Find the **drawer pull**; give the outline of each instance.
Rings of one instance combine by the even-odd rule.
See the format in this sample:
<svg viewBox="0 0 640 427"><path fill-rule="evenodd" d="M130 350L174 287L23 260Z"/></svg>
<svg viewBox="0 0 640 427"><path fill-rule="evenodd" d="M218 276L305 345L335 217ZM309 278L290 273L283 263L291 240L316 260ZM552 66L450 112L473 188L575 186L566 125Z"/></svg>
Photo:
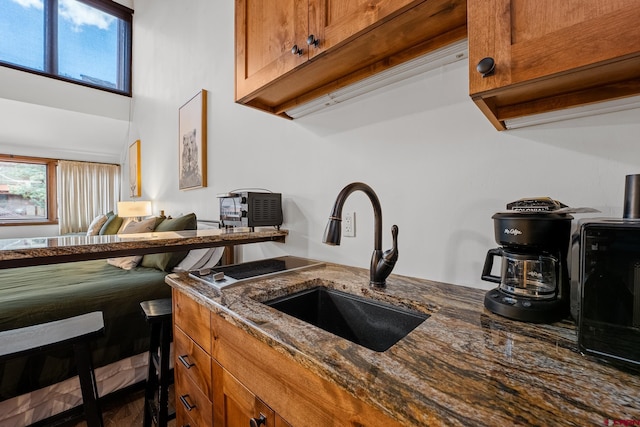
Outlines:
<svg viewBox="0 0 640 427"><path fill-rule="evenodd" d="M259 418L251 418L250 421L250 427L258 427L263 424L267 425L266 424L266 417L265 415L261 413Z"/></svg>
<svg viewBox="0 0 640 427"><path fill-rule="evenodd" d="M188 393L187 395L182 395L180 396L180 400L189 412L196 408L196 405L192 405L188 402L187 398L189 397Z"/></svg>
<svg viewBox="0 0 640 427"><path fill-rule="evenodd" d="M188 356L189 355L181 355L179 356L178 357L179 361L188 369L189 369L194 366L196 364L188 362L186 359Z"/></svg>

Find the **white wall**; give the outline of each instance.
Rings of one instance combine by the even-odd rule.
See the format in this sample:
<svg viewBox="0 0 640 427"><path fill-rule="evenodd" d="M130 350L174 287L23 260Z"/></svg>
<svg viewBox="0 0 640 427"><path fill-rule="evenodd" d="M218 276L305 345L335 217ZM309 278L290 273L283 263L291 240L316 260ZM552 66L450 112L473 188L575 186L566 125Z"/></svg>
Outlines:
<svg viewBox="0 0 640 427"><path fill-rule="evenodd" d="M284 194L285 226L291 232L286 244L249 245L243 249L245 259L286 253L366 267L373 247L371 206L364 194L354 193L344 208L357 211L357 238L343 238L341 247L328 247L320 241L333 202L341 187L353 181L364 181L375 189L383 205L384 248L390 246L390 225L398 223L400 255L395 273L484 288L492 286L479 278L486 251L495 246L491 215L511 201L525 196L551 196L569 205L599 208L604 216L621 216L625 174L640 173L640 110L635 110L514 131L496 132L468 97L467 62L459 62L361 100L292 122L234 104L233 2L196 1L164 4L162 8L150 0L135 0L135 14L133 139L142 139L143 194L155 200L155 208L172 212L195 211L200 217L217 218L218 210L216 194L241 187L264 187ZM188 191L177 190L177 113L180 106L203 88L209 91L208 188Z"/></svg>
<svg viewBox="0 0 640 427"><path fill-rule="evenodd" d="M287 253L367 268L373 245L371 208L367 197L359 193L352 194L344 208L357 211L357 238L343 238L340 248L321 244L322 235L333 201L344 184L363 180L375 189L383 206L384 249L390 246L390 226L398 223L400 255L395 273L484 288L492 287L479 279L486 251L495 246L491 216L508 202L525 196L551 196L569 205L600 208L603 216L621 216L625 174L640 173L640 110L635 110L514 131L496 132L468 97L467 62L459 62L359 100L310 117L289 121L233 103L234 69L233 2L190 1L157 3L151 0L134 1L134 91L131 128L120 146L122 157L128 144L139 138L142 143L142 197L154 200L154 210L174 214L193 211L201 218L218 218L217 194L241 187L263 187L284 194L285 227L291 231L286 244L252 244L243 249L244 260ZM201 89L209 90L208 188L178 191L178 108Z"/></svg>

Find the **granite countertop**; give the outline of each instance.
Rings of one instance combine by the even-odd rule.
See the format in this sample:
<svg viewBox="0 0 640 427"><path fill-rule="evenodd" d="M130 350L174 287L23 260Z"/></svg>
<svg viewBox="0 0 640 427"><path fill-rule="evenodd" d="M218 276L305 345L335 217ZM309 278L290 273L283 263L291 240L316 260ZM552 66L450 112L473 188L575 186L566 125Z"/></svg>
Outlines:
<svg viewBox="0 0 640 427"><path fill-rule="evenodd" d="M368 288L369 270L326 263L322 266L249 281L221 290L188 276L172 274L166 277L167 283L295 361L408 426L445 425L465 426L562 425L574 426L597 425L612 425L616 422L640 422L640 374L621 370L578 353L576 332L572 322L566 321L548 325L512 321L488 312L482 305L485 291L396 275L390 275L385 291L375 291ZM385 352L376 352L352 343L273 309L259 302L319 285L365 296L431 314L430 318Z"/></svg>
<svg viewBox="0 0 640 427"><path fill-rule="evenodd" d="M200 248L271 241L284 242L289 231L270 228L257 228L253 231L247 228L230 228L228 229L213 229L182 231L90 236L76 235L34 238L0 239L0 269L18 267L107 258L117 256L134 255L195 249Z"/></svg>

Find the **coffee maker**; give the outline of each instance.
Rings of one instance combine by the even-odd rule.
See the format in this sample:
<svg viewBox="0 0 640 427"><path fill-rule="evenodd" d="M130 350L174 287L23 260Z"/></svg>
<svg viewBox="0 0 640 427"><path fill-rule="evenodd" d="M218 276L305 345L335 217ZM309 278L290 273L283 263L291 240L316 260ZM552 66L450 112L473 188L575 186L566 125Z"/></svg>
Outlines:
<svg viewBox="0 0 640 427"><path fill-rule="evenodd" d="M523 199L507 204L507 211L493 214L495 241L502 246L488 251L483 268L482 279L490 282L499 283L498 287L487 292L484 299L484 306L492 312L511 319L528 322L547 323L558 321L569 314L569 295L570 287L567 260L570 238L572 216L564 213L566 205L549 198L538 198L534 199ZM494 257L502 257L501 276L492 275Z"/></svg>

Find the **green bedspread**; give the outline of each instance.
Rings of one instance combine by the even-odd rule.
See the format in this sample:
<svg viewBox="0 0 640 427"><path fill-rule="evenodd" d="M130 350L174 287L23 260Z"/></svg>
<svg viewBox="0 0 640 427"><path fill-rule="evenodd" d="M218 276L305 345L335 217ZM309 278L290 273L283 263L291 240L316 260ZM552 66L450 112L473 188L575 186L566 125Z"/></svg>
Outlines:
<svg viewBox="0 0 640 427"><path fill-rule="evenodd" d="M99 367L136 354L148 351L149 329L139 305L141 301L170 297L171 289L163 280L167 273L156 269L140 267L127 271L107 264L106 259L81 262L0 270L0 330L7 330L46 322L94 311L103 311L105 323L105 335L94 342L92 347L94 366ZM10 360L0 364L0 401L21 394L55 383L75 375L73 353L68 348Z"/></svg>

